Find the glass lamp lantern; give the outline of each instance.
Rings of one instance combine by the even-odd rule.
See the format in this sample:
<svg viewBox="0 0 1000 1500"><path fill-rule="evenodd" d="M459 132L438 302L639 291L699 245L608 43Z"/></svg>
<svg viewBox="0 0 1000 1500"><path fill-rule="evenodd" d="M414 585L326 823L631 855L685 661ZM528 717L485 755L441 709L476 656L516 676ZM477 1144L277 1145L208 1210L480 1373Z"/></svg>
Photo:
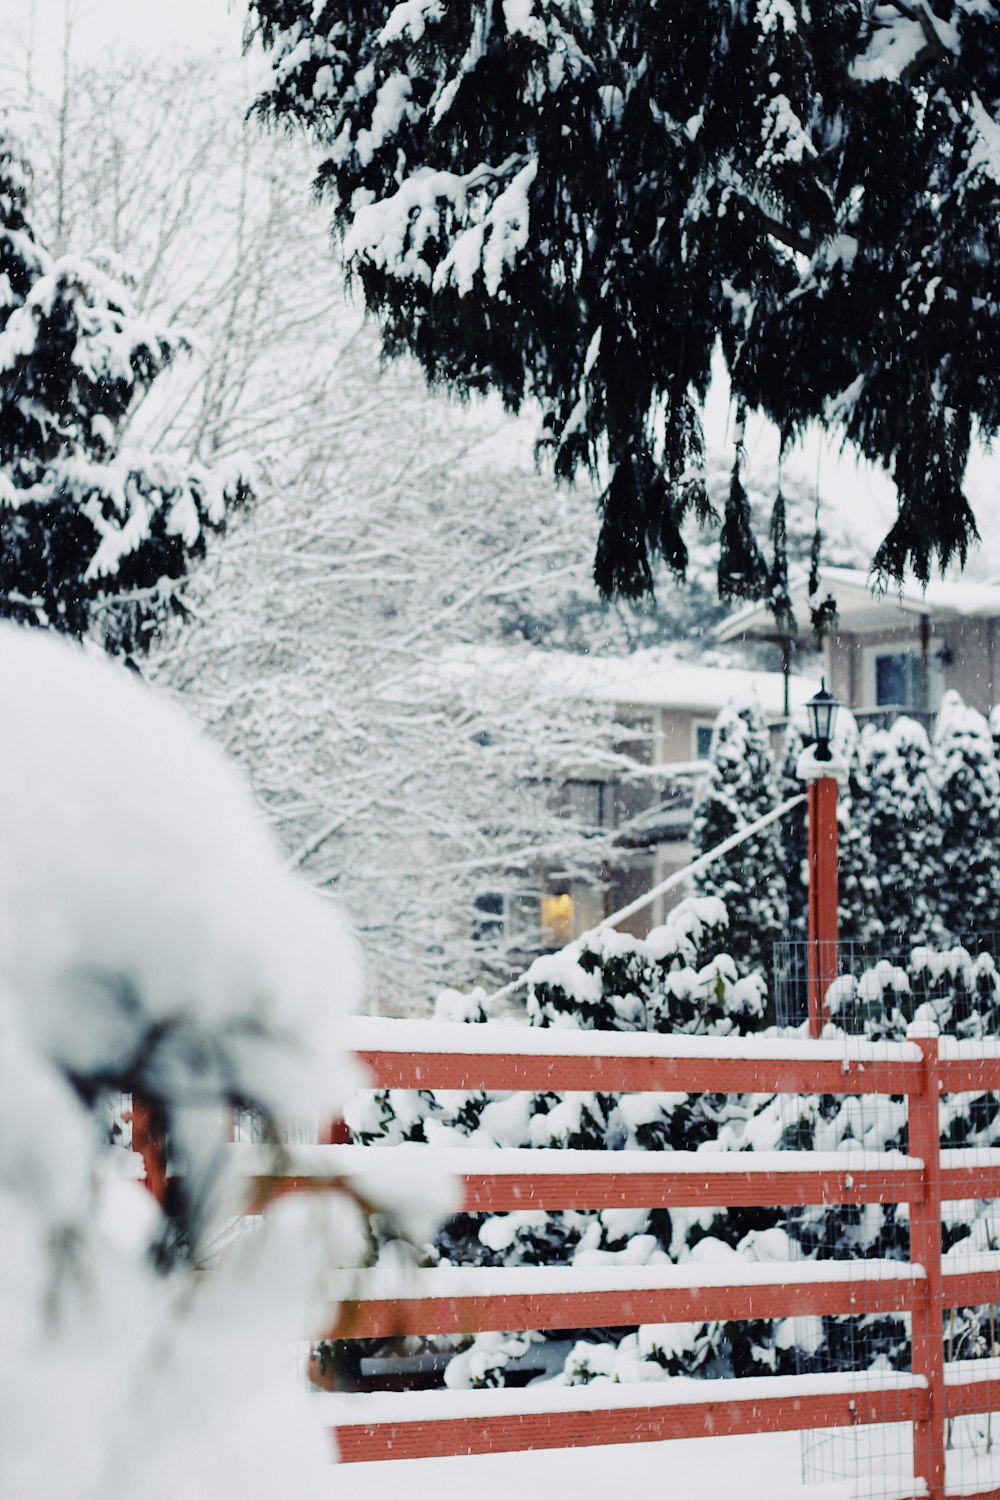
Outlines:
<svg viewBox="0 0 1000 1500"><path fill-rule="evenodd" d="M840 705L837 699L827 691L824 678L820 689L807 704L811 732L816 744L815 757L816 761L829 761L833 758L830 746Z"/></svg>

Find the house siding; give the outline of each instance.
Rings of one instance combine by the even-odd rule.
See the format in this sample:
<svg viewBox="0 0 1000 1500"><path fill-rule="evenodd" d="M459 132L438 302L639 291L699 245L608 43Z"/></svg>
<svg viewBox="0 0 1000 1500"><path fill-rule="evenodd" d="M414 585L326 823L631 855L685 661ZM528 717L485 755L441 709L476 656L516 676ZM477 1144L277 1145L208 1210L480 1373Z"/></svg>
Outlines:
<svg viewBox="0 0 1000 1500"><path fill-rule="evenodd" d="M944 690L955 689L969 705L986 714L998 699L996 622L991 619L967 619L931 621L930 652L932 657L943 650L949 658L942 664L941 685ZM897 645L919 647L919 619L915 616L912 626L857 633L835 633L827 640L825 654L828 686L838 699L859 711L876 708L871 685L866 679L866 652L872 647Z"/></svg>

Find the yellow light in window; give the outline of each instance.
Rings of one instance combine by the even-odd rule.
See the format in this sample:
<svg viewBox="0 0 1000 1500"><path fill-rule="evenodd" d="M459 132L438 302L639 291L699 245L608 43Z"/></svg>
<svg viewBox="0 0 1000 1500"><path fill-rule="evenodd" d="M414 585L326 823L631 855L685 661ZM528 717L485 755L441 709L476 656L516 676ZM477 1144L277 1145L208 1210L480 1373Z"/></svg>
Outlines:
<svg viewBox="0 0 1000 1500"><path fill-rule="evenodd" d="M574 914L574 899L567 891L555 895L543 896L541 900L541 926L556 942L563 943L570 942L573 936Z"/></svg>

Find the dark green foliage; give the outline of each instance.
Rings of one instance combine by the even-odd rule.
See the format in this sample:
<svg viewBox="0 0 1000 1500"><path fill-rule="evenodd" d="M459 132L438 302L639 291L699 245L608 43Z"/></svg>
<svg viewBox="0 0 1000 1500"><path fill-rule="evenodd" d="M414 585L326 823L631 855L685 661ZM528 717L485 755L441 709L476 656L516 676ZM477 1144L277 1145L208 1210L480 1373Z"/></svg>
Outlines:
<svg viewBox="0 0 1000 1500"><path fill-rule="evenodd" d="M993 141L1000 104L1000 19L994 7L944 0L932 7L840 0L676 0L666 12L656 1L507 7L492 0L401 7L367 1L252 0L250 28L269 53L273 73L257 107L263 117L308 128L324 154L317 186L330 199L352 273L381 324L387 353L413 352L431 380L461 394L494 389L511 409L537 399L557 473L586 468L607 477L596 575L603 589L631 596L650 588L656 557L678 572L685 566L684 517L705 510L701 416L714 349L722 348L737 408L767 413L787 442L813 422L834 430L894 477L900 514L874 559L888 576L963 559L977 530L961 489L973 424L988 438L1000 430L996 369L1000 355L1000 236ZM736 596L767 593L737 489L725 516L721 585Z"/></svg>
<svg viewBox="0 0 1000 1500"><path fill-rule="evenodd" d="M704 854L738 831L749 826L779 805L768 732L759 710L752 705L739 709L725 709L718 717L713 735L709 772L696 808L692 831L692 847L696 856ZM693 883L699 894L719 897L730 914L726 946L742 972L770 973L773 944L787 937L785 870L778 824L773 824L747 839L696 876Z"/></svg>
<svg viewBox="0 0 1000 1500"><path fill-rule="evenodd" d="M939 913L944 902L940 856L940 807L933 781L934 765L926 731L913 720L902 716L888 730L866 729L861 738L859 775L865 786L865 796L852 801L851 810L857 838L866 848L878 892L877 901L868 903L868 920L863 937L878 941L883 951L902 953L919 944L936 944L943 936Z"/></svg>
<svg viewBox="0 0 1000 1500"><path fill-rule="evenodd" d="M984 717L965 705L956 693L946 693L939 713L934 736L937 793L940 799L940 856L943 872L940 895L940 916L946 930L956 937L973 933L992 933L1000 929L1000 780L991 733Z"/></svg>
<svg viewBox="0 0 1000 1500"><path fill-rule="evenodd" d="M182 606L177 586L192 560L203 555L207 532L222 529L228 505L247 498L246 481L160 456L119 454L122 429L132 410L183 345L183 340L134 316L126 286L93 265L73 259L52 260L35 238L29 216L27 169L0 116L0 488L0 615L25 624L46 626L75 636L94 635L112 652L144 651L164 615Z"/></svg>

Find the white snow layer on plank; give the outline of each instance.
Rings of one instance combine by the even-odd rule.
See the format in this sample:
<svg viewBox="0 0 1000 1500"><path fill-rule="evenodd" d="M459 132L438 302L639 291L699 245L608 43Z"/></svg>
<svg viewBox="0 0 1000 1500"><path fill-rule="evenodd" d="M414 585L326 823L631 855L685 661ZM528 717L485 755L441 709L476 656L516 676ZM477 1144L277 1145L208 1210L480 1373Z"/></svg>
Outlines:
<svg viewBox="0 0 1000 1500"><path fill-rule="evenodd" d="M571 1293L621 1293L737 1286L743 1287L810 1286L835 1282L909 1282L925 1279L924 1268L903 1261L875 1260L751 1263L734 1254L711 1264L699 1259L675 1265L636 1266L492 1267L444 1267L422 1268L387 1266L332 1273L326 1290L333 1301L367 1301L516 1296Z"/></svg>
<svg viewBox="0 0 1000 1500"><path fill-rule="evenodd" d="M946 1362L944 1368L946 1385L955 1386L969 1385L1000 1380L1000 1357L987 1357L968 1360Z"/></svg>
<svg viewBox="0 0 1000 1500"><path fill-rule="evenodd" d="M941 1036L939 1044L939 1055L942 1060L974 1062L987 1061L992 1062L1000 1060L1000 1040L990 1038L969 1040L962 1040L947 1036Z"/></svg>
<svg viewBox="0 0 1000 1500"><path fill-rule="evenodd" d="M903 1392L927 1387L924 1378L900 1372L871 1371L813 1375L749 1377L723 1381L676 1376L653 1385L592 1382L583 1386L566 1387L547 1382L520 1388L314 1396L313 1401L321 1420L338 1427L376 1423L404 1424L409 1422L442 1421L510 1416L680 1406L721 1399L732 1404L743 1401L776 1400L784 1401L822 1395L854 1395L874 1391Z"/></svg>
<svg viewBox="0 0 1000 1500"><path fill-rule="evenodd" d="M844 1062L869 1064L919 1062L922 1054L914 1043L873 1042L851 1037L841 1041L787 1040L752 1036L727 1038L551 1028L492 1022L478 1024L354 1016L348 1020L345 1044L356 1051L417 1054L551 1056L626 1058L654 1058ZM984 1043L967 1044L970 1058L979 1056ZM1000 1042L993 1044L1000 1058Z"/></svg>
<svg viewBox="0 0 1000 1500"><path fill-rule="evenodd" d="M825 1152L737 1152L712 1150L667 1152L478 1147L433 1147L418 1143L401 1143L391 1147L342 1145L322 1146L288 1146L285 1151L286 1174L303 1177L337 1177L360 1181L366 1186L399 1181L399 1191L405 1193L405 1183L415 1178L420 1192L429 1186L424 1175L430 1161L444 1173L466 1176L624 1175L669 1173L705 1177L729 1173L753 1175L845 1172L894 1174L923 1167L922 1160L896 1152L874 1152L855 1149ZM267 1149L248 1145L231 1146L239 1170L248 1176L273 1174L274 1155ZM1000 1150L966 1153L978 1162L992 1156L1000 1166Z"/></svg>

